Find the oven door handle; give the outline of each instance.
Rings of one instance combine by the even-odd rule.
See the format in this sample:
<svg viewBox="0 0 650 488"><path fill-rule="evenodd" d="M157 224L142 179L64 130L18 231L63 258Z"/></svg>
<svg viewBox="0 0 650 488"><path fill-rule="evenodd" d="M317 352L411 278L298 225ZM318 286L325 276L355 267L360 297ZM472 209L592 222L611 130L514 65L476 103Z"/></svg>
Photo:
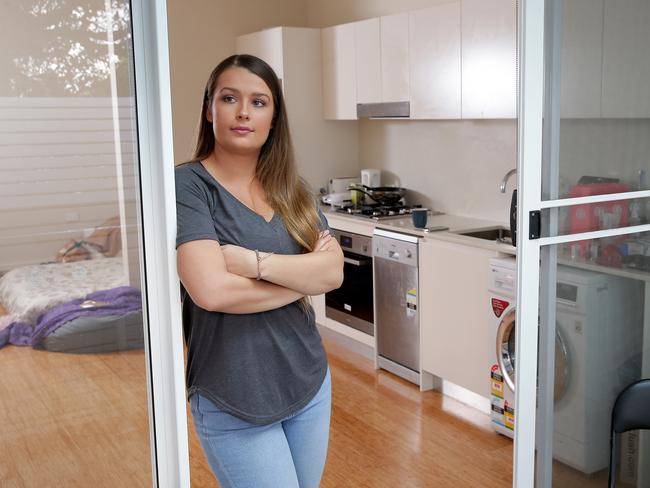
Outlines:
<svg viewBox="0 0 650 488"><path fill-rule="evenodd" d="M373 260L369 258L367 259L362 259L362 260L350 258L351 257L345 257L344 255L344 263L350 264L356 266L364 266L369 265L372 261Z"/></svg>

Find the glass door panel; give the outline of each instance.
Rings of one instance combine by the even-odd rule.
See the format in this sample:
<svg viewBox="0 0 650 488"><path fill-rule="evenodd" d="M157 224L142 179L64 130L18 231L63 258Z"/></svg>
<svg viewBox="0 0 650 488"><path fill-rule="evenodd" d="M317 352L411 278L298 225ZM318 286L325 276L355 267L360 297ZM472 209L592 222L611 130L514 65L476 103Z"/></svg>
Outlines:
<svg viewBox="0 0 650 488"><path fill-rule="evenodd" d="M535 451L535 485L541 487L607 486L610 420L615 397L630 383L650 376L650 299L646 289L650 276L650 194L646 175L650 169L650 50L650 2L646 0L619 2L612 0L530 0L526 9L543 7L543 16L524 18L524 36L536 36L543 18L543 50L525 49L528 74L543 65L544 89L533 94L542 98L543 112L527 98L520 118L525 126L541 114L540 133L535 135L542 148L541 160L523 159L524 175L519 181L525 195L519 223L533 210L540 211L540 239L522 239L519 257L522 263L519 304L524 311L518 322L527 328L525 350L518 350L521 371L536 372L537 388L518 400L536 406L534 446L519 447L516 455L526 466L515 479L528 481L526 454ZM648 436L635 431L624 435L619 460L619 486L649 486ZM523 73L522 87L529 97L538 86L532 75ZM530 349L534 332L537 337L536 349ZM529 290L540 295L531 301ZM519 142L531 147L530 138Z"/></svg>
<svg viewBox="0 0 650 488"><path fill-rule="evenodd" d="M650 80L650 33L646 21L650 21L650 2L643 0L618 1L614 0L547 0L547 34L546 47L548 83L545 95L547 106L545 119L548 123L547 142L552 142L552 149L545 161L548 172L542 183L543 199L570 198L645 190L649 190L650 152L650 92L647 87ZM647 211L644 207L637 215L643 219Z"/></svg>
<svg viewBox="0 0 650 488"><path fill-rule="evenodd" d="M142 240L138 200L139 181L130 2L95 0L78 1L32 0L25 2L2 2L0 71L0 229L0 417L4 418L0 448L2 486L152 486L152 478L145 348L146 341L139 245Z"/></svg>
<svg viewBox="0 0 650 488"><path fill-rule="evenodd" d="M609 433L612 410L616 397L625 387L642 378L650 378L650 264L642 267L610 266L565 256L556 244L543 249L541 288L555 290L542 304L539 334L538 454L538 470L545 469L547 473L538 473L538 486L548 486L542 480L546 479L554 487L607 487L609 455ZM622 435L618 464L618 486L627 487L646 486L649 463L643 444L645 438L637 430ZM637 241L650 240L650 232L626 236ZM607 237L591 241L597 247L607 247Z"/></svg>

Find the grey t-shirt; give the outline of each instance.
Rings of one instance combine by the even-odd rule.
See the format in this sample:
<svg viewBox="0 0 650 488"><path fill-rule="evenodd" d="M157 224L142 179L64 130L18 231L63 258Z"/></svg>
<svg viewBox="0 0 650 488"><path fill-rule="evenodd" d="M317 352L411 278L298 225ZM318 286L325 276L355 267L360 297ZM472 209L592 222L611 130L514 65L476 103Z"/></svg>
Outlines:
<svg viewBox="0 0 650 488"><path fill-rule="evenodd" d="M183 323L188 352L186 369L188 397L197 392L213 401L222 410L254 424L266 424L274 422L294 413L307 404L319 390L327 370L327 358L316 326L313 310L305 312L298 302L265 312L246 314L233 314L206 311L195 304L183 289ZM206 239L279 254L299 254L302 248L288 233L281 217L276 213L269 223L239 201L213 178L199 161L179 165L175 170L177 210L177 228L176 247L188 241ZM320 214L323 229L327 227L326 219Z"/></svg>

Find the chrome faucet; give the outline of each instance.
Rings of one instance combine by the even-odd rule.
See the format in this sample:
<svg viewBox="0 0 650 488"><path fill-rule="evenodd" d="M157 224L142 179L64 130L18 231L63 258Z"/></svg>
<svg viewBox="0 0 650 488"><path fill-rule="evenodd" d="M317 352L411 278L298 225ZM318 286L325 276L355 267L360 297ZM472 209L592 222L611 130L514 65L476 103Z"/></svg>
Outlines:
<svg viewBox="0 0 650 488"><path fill-rule="evenodd" d="M509 179L512 175L516 173L516 168L515 168L508 171L503 178L500 184L500 191L501 193L505 193L506 189L506 185Z"/></svg>

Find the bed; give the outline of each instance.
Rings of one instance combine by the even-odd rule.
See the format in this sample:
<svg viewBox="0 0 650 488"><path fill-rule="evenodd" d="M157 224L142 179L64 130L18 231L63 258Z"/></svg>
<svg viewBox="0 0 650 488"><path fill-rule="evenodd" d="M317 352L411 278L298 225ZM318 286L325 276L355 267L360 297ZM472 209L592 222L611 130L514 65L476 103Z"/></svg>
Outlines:
<svg viewBox="0 0 650 488"><path fill-rule="evenodd" d="M128 287L121 256L60 263L52 263L19 267L8 272L0 278L0 305L6 313L0 317L0 347L10 344L60 352L88 353L124 350L143 347L143 333L141 295L138 289Z"/></svg>

